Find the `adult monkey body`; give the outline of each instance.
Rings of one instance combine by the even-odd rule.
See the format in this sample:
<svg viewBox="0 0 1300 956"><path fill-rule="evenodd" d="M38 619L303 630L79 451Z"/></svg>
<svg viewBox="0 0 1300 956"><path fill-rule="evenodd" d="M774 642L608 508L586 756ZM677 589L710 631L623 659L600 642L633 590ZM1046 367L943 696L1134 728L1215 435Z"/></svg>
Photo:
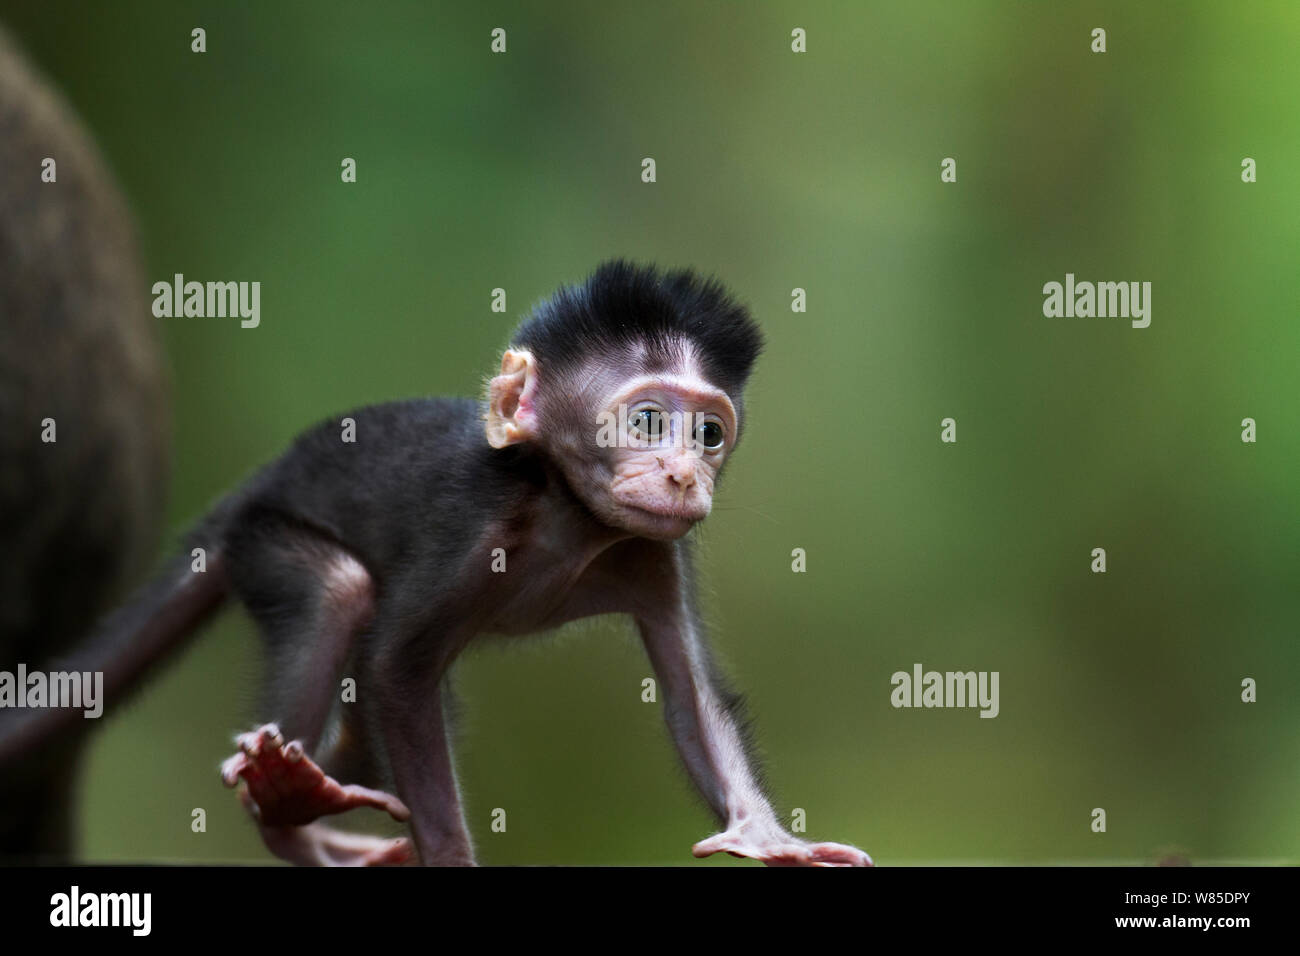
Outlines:
<svg viewBox="0 0 1300 956"><path fill-rule="evenodd" d="M240 751L222 767L227 784L246 783L240 793L273 853L301 863L383 863L468 864L473 862L445 729L443 679L460 650L481 634L524 635L594 614L625 613L634 618L663 692L667 722L688 773L725 828L693 849L700 856L723 850L774 864L867 865L870 858L851 846L802 842L782 829L753 770L735 697L719 686L697 616L687 531L710 512L714 481L741 433L744 386L761 345L757 327L718 285L685 272L659 273L617 261L601 267L583 286L562 289L518 329L484 402L433 399L391 403L351 412L355 441L345 441L339 420L302 435L289 452L224 501L192 538L207 553L207 571L195 574L184 554L170 573L108 622L98 645L111 693L129 683L135 671L204 617L227 592L238 595L259 625L268 647L268 725L240 737ZM382 840L328 829L318 817L360 806L378 807L410 823L412 840ZM337 703L343 675L356 678L356 703ZM398 797L367 788L381 783L378 763L390 770ZM34 738L42 732L35 722L14 737Z"/></svg>
<svg viewBox="0 0 1300 956"><path fill-rule="evenodd" d="M127 209L90 139L66 105L20 56L5 30L0 29L0 670L12 673L19 662L35 669L53 665L89 629L149 557L161 515L167 476L168 427L166 378ZM62 858L72 853L76 757L91 724L77 713L76 724L41 747L27 749L0 765L0 858ZM0 727L10 726L16 712L0 710Z"/></svg>

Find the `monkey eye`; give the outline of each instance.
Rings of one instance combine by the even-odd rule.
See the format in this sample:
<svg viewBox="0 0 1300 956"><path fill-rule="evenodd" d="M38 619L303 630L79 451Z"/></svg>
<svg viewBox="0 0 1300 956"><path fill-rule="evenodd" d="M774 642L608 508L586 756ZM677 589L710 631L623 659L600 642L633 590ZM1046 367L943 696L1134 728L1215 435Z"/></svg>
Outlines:
<svg viewBox="0 0 1300 956"><path fill-rule="evenodd" d="M717 449L723 445L725 434L722 424L712 421L705 421L695 429L695 439L707 449Z"/></svg>
<svg viewBox="0 0 1300 956"><path fill-rule="evenodd" d="M629 418L630 429L634 436L648 442L657 443L662 439L667 418L661 410L653 408L646 408L633 413Z"/></svg>

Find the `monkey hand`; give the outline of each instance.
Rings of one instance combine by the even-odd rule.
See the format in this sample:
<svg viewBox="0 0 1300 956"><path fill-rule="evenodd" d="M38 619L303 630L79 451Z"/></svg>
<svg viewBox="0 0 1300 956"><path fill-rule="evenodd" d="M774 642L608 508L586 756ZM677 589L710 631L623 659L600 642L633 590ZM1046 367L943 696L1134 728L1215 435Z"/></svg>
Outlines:
<svg viewBox="0 0 1300 956"><path fill-rule="evenodd" d="M756 859L770 866L874 866L868 854L851 846L831 842L813 843L798 839L774 823L764 824L747 821L740 824L734 824L725 831L695 844L692 850L694 856L702 858L718 852L726 852L734 856Z"/></svg>

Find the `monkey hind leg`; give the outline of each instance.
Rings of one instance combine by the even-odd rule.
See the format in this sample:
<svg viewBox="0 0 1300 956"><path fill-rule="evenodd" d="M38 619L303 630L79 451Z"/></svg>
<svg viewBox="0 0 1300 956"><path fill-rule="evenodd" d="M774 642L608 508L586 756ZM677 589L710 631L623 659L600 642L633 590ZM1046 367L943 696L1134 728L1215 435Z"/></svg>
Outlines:
<svg viewBox="0 0 1300 956"><path fill-rule="evenodd" d="M259 626L266 650L265 713L291 737L301 740L309 752L315 753L337 700L341 700L341 673L374 611L374 585L368 570L345 548L314 531L276 517L253 513L241 516L228 536L230 574L235 590Z"/></svg>
<svg viewBox="0 0 1300 956"><path fill-rule="evenodd" d="M410 855L409 842L343 833L316 822L319 817L361 807L375 807L402 821L410 814L396 797L354 784L344 786L320 767L337 754L330 766L373 776L371 768L357 760L350 730L357 722L354 705L342 696L341 673L374 612L374 586L368 571L351 553L323 535L273 515L248 511L235 522L227 540L233 586L261 629L266 649L267 711L275 722L239 738L240 751L223 764L223 778L229 787L245 782L239 798L257 821L264 840L273 853L295 863L323 865L367 865L404 862ZM323 740L332 712L341 731L334 740Z"/></svg>
<svg viewBox="0 0 1300 956"><path fill-rule="evenodd" d="M234 788L242 779L246 786L238 792L242 803L257 822L266 846L278 857L303 865L389 865L410 862L414 856L408 839L387 839L343 832L317 822L319 817L364 807L384 810L399 822L408 819L411 813L397 797L357 785L343 785L327 775L305 752L300 741L285 742L277 726L270 724L238 737L239 751L222 765L223 783Z"/></svg>

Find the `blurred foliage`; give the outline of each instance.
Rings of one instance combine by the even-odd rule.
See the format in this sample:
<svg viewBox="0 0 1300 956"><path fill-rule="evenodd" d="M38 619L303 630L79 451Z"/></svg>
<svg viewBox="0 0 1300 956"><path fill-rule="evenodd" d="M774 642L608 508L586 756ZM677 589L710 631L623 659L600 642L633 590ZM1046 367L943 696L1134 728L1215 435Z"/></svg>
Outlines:
<svg viewBox="0 0 1300 956"><path fill-rule="evenodd" d="M860 843L881 862L1148 859L1173 846L1194 860L1300 857L1297 360L1299 353L1296 3L946 3L159 3L0 3L7 21L92 127L137 210L151 276L262 281L262 325L252 332L224 319L161 319L175 372L176 448L170 519L176 532L312 421L353 405L415 394L475 393L528 305L612 254L715 272L753 306L771 342L750 394L751 425L703 537L709 613L723 654L748 694L781 808L806 808L811 836ZM638 700L647 665L628 627L609 620L469 655L457 678L467 708L459 755L471 822L484 863L683 863L712 825L677 768L656 707ZM215 772L232 732L255 721L257 637L237 609L99 736L85 774L87 859L265 860L267 854ZM928 668L1001 671L1001 716L889 707L890 674L920 661ZM1069 272L1083 279L1153 281L1153 323L1043 318L1041 286ZM488 310L495 286L508 289L510 317ZM489 31L508 29L509 53L489 54ZM939 443L942 417L958 419L958 445ZM1089 573L1090 549L1107 548L1109 573ZM940 184L939 161L958 159L958 184ZM1258 704L1238 700L1244 676L1260 681ZM1089 832L1091 808L1107 808L1109 833ZM1259 161L1259 183L1240 182L1241 157ZM1092 27L1108 29L1108 53L1089 52ZM208 53L188 51L193 26L207 28ZM342 157L358 159L359 182L340 183ZM190 833L191 808L208 809L208 833ZM790 53L792 27L808 30L808 54ZM508 809L508 833L489 832L492 808ZM1259 421L1258 445L1239 441L1245 416ZM657 159L658 183L639 182L643 156ZM790 573L793 547L808 549L808 573ZM808 313L790 312L793 287L808 289Z"/></svg>

